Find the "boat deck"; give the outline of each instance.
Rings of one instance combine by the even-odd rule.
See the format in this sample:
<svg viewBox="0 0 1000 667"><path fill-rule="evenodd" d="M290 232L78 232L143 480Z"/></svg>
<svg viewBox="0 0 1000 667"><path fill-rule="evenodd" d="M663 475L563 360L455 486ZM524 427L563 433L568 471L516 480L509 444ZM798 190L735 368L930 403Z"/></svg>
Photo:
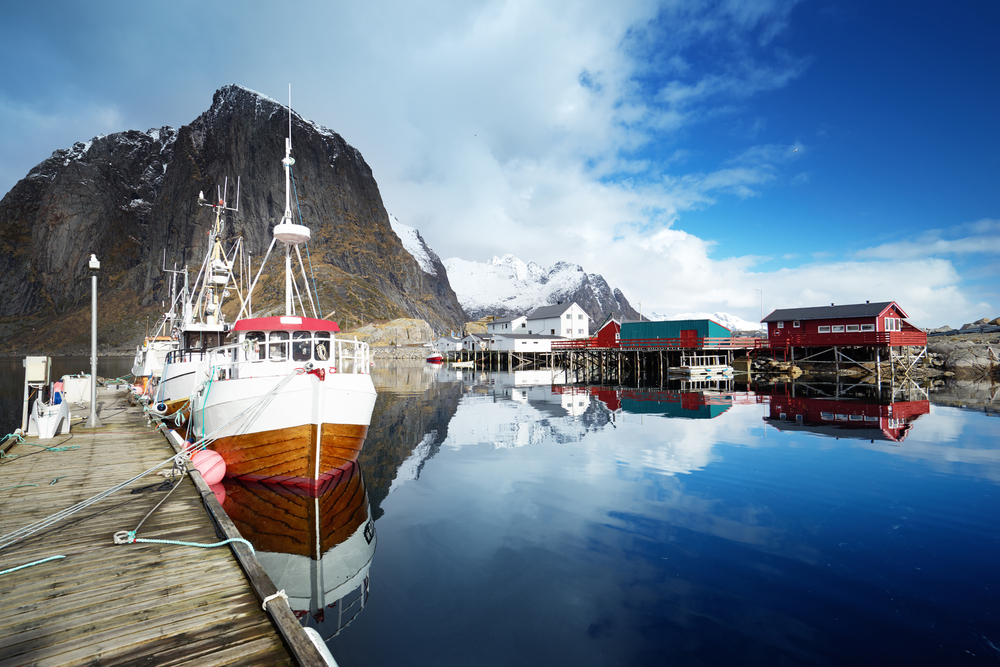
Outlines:
<svg viewBox="0 0 1000 667"><path fill-rule="evenodd" d="M142 543L115 545L113 533L133 530L167 492L157 488L165 478L153 474L38 533L0 549L0 571L54 556L61 558L0 575L0 667L11 665L144 664L169 665L271 665L296 664L228 545L214 548ZM57 512L133 477L174 455L163 433L148 425L140 410L127 405L123 393L102 389L97 397L102 428L84 429L84 420L74 419L72 433L41 442L33 437L9 449L0 460L0 537ZM136 537L213 544L221 540L193 479L186 475L170 496L141 526ZM37 445L78 448L53 452ZM86 417L90 412L75 408L72 414ZM152 486L136 494L129 490Z"/></svg>

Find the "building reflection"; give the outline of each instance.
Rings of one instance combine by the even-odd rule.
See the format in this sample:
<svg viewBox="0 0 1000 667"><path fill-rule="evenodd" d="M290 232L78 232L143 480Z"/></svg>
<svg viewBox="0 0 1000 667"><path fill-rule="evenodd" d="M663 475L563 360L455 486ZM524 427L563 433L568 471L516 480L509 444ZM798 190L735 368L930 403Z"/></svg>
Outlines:
<svg viewBox="0 0 1000 667"><path fill-rule="evenodd" d="M797 382L774 385L764 388L758 386L758 393L770 393L768 415L763 418L770 425L782 431L806 431L830 437L888 441L898 443L906 438L915 420L929 412L929 401L926 394L916 385L886 389L875 385L818 384Z"/></svg>
<svg viewBox="0 0 1000 667"><path fill-rule="evenodd" d="M325 640L336 635L360 613L367 602L369 589L369 572L376 546L375 530L360 464L352 462L342 466L324 493L316 497L294 493L294 489L278 484L255 483L226 478L223 507L244 538L253 544L259 561L278 589L285 591L291 608L304 626L314 627Z"/></svg>
<svg viewBox="0 0 1000 667"><path fill-rule="evenodd" d="M621 412L644 415L659 415L671 418L702 419L714 419L729 410L733 405L758 403L758 398L753 392L734 391L731 381L715 381L674 382L675 388L630 388L599 386L579 386L551 387L554 395L582 395L599 400L610 413Z"/></svg>

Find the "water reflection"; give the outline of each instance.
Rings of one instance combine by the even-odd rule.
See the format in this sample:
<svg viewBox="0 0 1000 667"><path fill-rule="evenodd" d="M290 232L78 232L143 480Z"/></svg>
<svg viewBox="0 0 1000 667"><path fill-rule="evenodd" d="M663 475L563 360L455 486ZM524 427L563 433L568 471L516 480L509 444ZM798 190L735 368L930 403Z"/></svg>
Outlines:
<svg viewBox="0 0 1000 667"><path fill-rule="evenodd" d="M902 442L910 431L916 419L930 412L930 403L925 392L911 385L904 391L883 391L873 385L824 385L801 383L790 383L770 388L769 413L764 418L770 425L780 430L809 432L829 437Z"/></svg>
<svg viewBox="0 0 1000 667"><path fill-rule="evenodd" d="M224 480L225 494L223 508L244 537L254 545L258 559L278 589L287 592L290 607L303 625L315 628L325 640L335 636L358 616L368 602L370 569L376 546L376 538L361 468L358 463L348 463L338 472L325 492L318 497L296 494L292 488L279 484L251 483L228 477Z"/></svg>

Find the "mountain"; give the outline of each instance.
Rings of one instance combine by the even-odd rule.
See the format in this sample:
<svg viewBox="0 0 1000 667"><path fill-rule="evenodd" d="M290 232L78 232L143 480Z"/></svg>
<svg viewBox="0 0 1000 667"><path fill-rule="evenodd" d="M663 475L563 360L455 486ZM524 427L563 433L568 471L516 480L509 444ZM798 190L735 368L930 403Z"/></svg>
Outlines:
<svg viewBox="0 0 1000 667"><path fill-rule="evenodd" d="M758 322L751 322L730 314L722 312L708 313L698 312L700 313L683 313L670 316L662 316L656 313L652 313L648 314L649 319L653 321L710 319L734 332L741 331L760 331L763 325Z"/></svg>
<svg viewBox="0 0 1000 667"><path fill-rule="evenodd" d="M506 317L524 314L540 306L575 302L599 325L610 314L619 320L637 320L639 316L619 289L611 288L600 274L586 274L580 266L560 261L547 269L533 262L526 263L508 253L484 263L451 258L444 261L449 281L453 287L464 310L473 321L487 315Z"/></svg>
<svg viewBox="0 0 1000 667"><path fill-rule="evenodd" d="M34 168L0 200L0 288L7 298L0 302L0 347L23 350L34 345L54 354L88 341L89 286L87 260L93 252L103 264L99 273L99 342L106 347L133 344L142 334L140 319L157 313L169 294L162 264L198 267L205 253L212 212L196 205L199 190L211 198L228 176L231 199L237 177L241 179L240 210L229 218L227 234L242 237L258 266L271 241L271 230L284 213L284 175L281 164L289 123L288 110L278 102L240 86L229 85L215 92L210 108L186 126L110 134L60 150ZM422 318L441 331L459 326L467 319L440 263L436 274L422 269L393 231L372 172L360 153L337 134L291 112L295 194L304 223L313 230L306 257L315 271L322 316L334 313L342 325L403 317ZM274 312L282 301L281 262L271 262L253 299L260 313ZM29 325L37 329L31 340L23 337Z"/></svg>

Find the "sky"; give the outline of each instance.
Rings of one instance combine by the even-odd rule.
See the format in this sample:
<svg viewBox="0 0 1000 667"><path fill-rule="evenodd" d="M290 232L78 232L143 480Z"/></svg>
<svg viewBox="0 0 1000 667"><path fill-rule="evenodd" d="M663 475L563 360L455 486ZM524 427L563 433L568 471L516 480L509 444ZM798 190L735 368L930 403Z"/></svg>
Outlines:
<svg viewBox="0 0 1000 667"><path fill-rule="evenodd" d="M35 165L57 150L103 133L188 124L209 107L215 89L234 82L283 101L290 82L294 110L343 136L370 164L388 212L419 232L438 256L484 262L506 253L547 266L563 260L600 274L645 313L726 312L755 322L775 308L896 300L917 326L936 327L1000 316L1000 61L996 47L1000 4L993 0L887 2L866 0L567 1L479 0L333 2L71 2L5 3L0 12L0 193L5 193Z"/></svg>

